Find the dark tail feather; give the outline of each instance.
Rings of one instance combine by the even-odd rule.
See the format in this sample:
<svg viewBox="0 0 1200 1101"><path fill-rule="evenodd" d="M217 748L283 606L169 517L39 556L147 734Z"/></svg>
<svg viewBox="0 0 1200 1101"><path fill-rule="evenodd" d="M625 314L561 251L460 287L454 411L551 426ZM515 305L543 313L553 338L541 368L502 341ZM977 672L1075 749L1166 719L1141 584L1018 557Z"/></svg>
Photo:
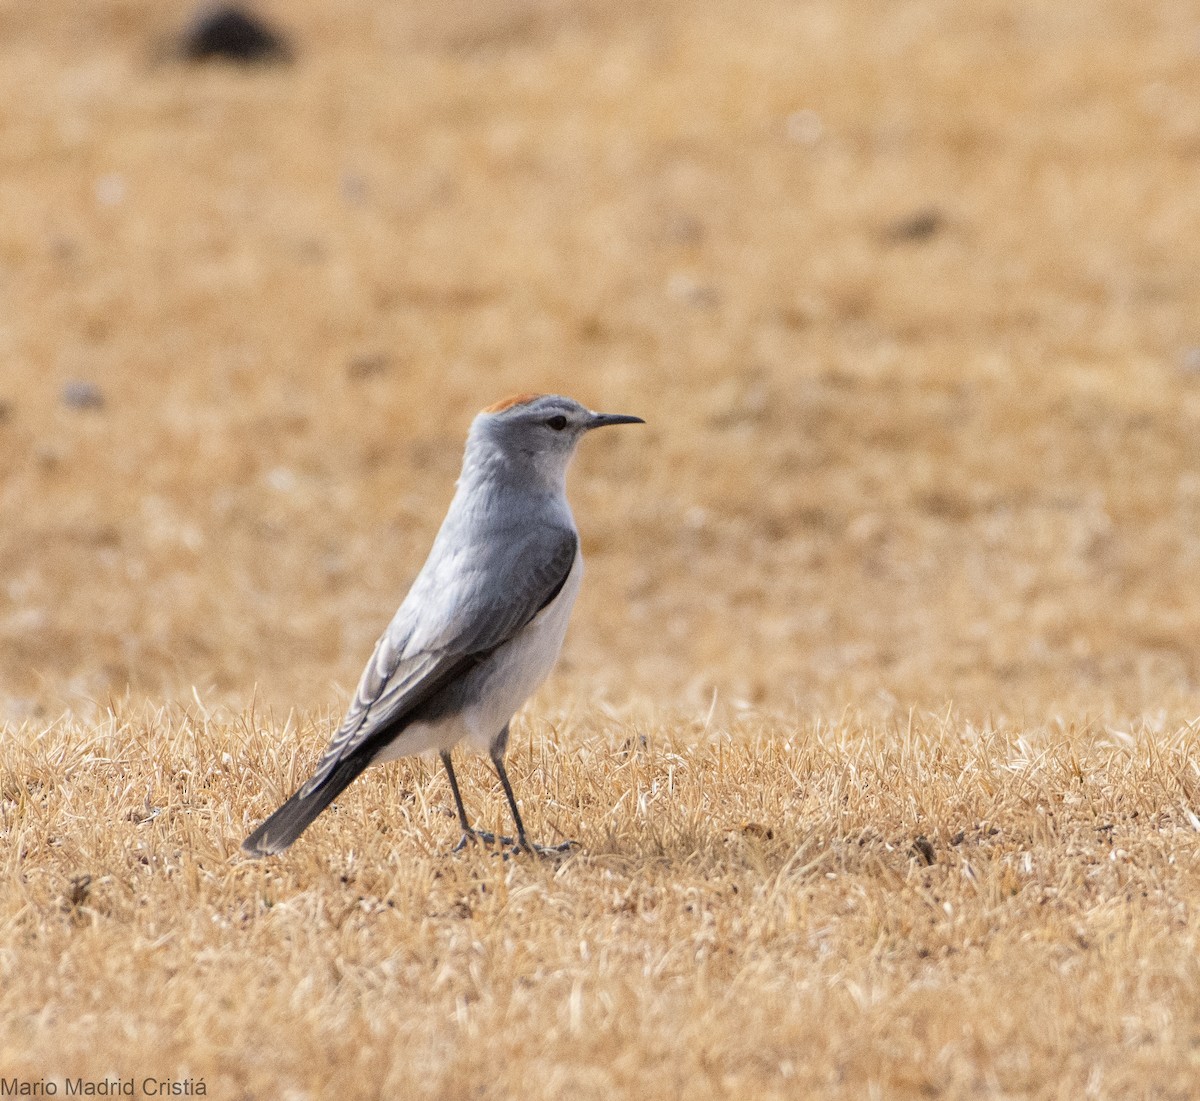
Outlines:
<svg viewBox="0 0 1200 1101"><path fill-rule="evenodd" d="M281 852L290 846L300 835L367 766L371 758L367 755L354 755L341 762L309 793L303 786L263 822L242 844L243 850L253 856L264 856Z"/></svg>

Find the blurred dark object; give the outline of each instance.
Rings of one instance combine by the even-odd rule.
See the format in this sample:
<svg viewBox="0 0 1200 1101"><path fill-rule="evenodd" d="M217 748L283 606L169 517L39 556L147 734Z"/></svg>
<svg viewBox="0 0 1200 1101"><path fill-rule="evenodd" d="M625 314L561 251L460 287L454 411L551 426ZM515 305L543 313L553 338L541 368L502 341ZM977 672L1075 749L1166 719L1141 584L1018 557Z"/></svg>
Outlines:
<svg viewBox="0 0 1200 1101"><path fill-rule="evenodd" d="M227 60L245 64L287 63L292 57L291 47L282 35L244 7L234 4L204 7L196 13L181 36L179 46L181 55L189 61Z"/></svg>
<svg viewBox="0 0 1200 1101"><path fill-rule="evenodd" d="M897 243L907 242L922 243L931 239L945 228L945 218L936 207L927 207L919 210L890 224L884 231L883 236L886 241Z"/></svg>
<svg viewBox="0 0 1200 1101"><path fill-rule="evenodd" d="M64 405L70 408L80 410L94 410L103 408L105 401L103 393L95 383L85 381L76 380L66 383L61 393L61 400Z"/></svg>
<svg viewBox="0 0 1200 1101"><path fill-rule="evenodd" d="M915 838L909 853L927 867L936 863L936 853L933 846L924 835L919 835Z"/></svg>
<svg viewBox="0 0 1200 1101"><path fill-rule="evenodd" d="M383 353L369 353L356 356L349 361L347 368L347 373L350 378L356 380L361 380L386 374L389 368L389 357Z"/></svg>

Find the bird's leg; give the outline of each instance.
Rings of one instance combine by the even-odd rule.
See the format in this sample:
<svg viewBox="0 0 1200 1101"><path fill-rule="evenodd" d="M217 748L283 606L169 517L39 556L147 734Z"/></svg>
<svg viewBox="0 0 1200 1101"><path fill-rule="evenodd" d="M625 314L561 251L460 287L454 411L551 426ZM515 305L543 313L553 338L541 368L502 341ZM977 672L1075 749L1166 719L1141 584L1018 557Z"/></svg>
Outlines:
<svg viewBox="0 0 1200 1101"><path fill-rule="evenodd" d="M517 829L519 848L532 853L534 849L528 840L515 798L503 762L503 751L493 750L492 760L500 779L508 801Z"/></svg>
<svg viewBox="0 0 1200 1101"><path fill-rule="evenodd" d="M488 831L478 831L471 827L465 809L453 767L450 750L442 750L440 756L447 774L455 801L460 824L464 834L452 852L462 851L469 843L482 842L488 845L496 844L496 836ZM501 837L500 844L512 844L511 838Z"/></svg>
<svg viewBox="0 0 1200 1101"><path fill-rule="evenodd" d="M518 838L517 849L536 855L549 855L566 852L576 843L568 841L558 846L542 846L531 843L527 836L514 794L504 766L504 758L508 737L508 726L493 743L491 751L491 758L501 781L517 828Z"/></svg>
<svg viewBox="0 0 1200 1101"><path fill-rule="evenodd" d="M440 756L449 780L450 785L455 801L460 824L465 835L472 832L462 799L452 763L450 750L442 750Z"/></svg>

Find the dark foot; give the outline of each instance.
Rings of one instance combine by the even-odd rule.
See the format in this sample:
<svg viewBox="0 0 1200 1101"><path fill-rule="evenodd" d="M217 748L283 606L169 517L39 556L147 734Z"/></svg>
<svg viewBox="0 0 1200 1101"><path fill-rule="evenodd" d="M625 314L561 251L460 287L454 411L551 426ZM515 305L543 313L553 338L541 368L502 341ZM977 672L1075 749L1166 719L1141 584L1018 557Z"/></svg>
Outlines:
<svg viewBox="0 0 1200 1101"><path fill-rule="evenodd" d="M523 853L544 858L560 857L580 845L577 841L569 840L553 846L547 846L530 843L526 840L524 845L518 844L513 847L512 854L517 855Z"/></svg>
<svg viewBox="0 0 1200 1101"><path fill-rule="evenodd" d="M477 844L506 847L515 845L514 839L504 836L498 837L489 831L471 829L464 832L460 840L451 852L455 853L463 851L468 845Z"/></svg>

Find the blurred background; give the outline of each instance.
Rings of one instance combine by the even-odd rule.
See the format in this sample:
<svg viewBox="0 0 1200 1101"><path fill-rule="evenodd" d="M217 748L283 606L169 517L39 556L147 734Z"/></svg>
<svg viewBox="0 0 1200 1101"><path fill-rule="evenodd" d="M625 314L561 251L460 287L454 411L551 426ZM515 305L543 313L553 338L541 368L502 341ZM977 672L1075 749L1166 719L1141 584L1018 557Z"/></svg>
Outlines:
<svg viewBox="0 0 1200 1101"><path fill-rule="evenodd" d="M336 711L424 556L449 499L473 411L514 390L561 390L596 408L645 416L649 427L587 441L571 476L589 571L554 691L548 697L702 710L710 701L812 712L952 706L984 718L1197 713L1200 699L1200 23L1194 4L1155 0L979 0L610 3L597 0L266 0L244 10L279 37L249 58L215 57L200 38L204 10L176 0L5 1L0 17L0 718L38 717L125 694Z"/></svg>

